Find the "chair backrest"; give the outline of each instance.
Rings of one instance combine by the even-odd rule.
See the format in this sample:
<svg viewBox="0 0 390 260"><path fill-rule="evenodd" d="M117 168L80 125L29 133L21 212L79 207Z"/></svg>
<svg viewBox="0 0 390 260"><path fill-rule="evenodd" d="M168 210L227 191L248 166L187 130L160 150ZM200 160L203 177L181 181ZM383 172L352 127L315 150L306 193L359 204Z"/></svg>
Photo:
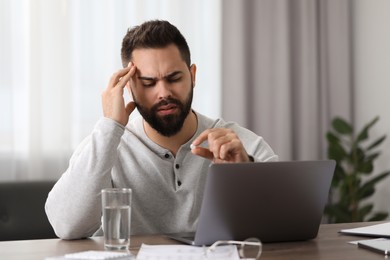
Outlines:
<svg viewBox="0 0 390 260"><path fill-rule="evenodd" d="M11 240L37 239L52 238L57 237L54 232L49 222L45 213L44 206L48 194L55 182L53 181L25 181L21 182L0 182L0 241Z"/></svg>

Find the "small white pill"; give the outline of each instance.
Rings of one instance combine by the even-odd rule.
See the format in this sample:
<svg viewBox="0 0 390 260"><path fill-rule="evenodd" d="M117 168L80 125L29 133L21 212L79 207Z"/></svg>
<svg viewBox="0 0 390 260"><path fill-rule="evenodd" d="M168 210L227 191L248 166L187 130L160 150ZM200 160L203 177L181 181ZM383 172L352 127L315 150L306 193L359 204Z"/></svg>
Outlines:
<svg viewBox="0 0 390 260"><path fill-rule="evenodd" d="M197 147L193 144L191 144L190 147L191 150Z"/></svg>

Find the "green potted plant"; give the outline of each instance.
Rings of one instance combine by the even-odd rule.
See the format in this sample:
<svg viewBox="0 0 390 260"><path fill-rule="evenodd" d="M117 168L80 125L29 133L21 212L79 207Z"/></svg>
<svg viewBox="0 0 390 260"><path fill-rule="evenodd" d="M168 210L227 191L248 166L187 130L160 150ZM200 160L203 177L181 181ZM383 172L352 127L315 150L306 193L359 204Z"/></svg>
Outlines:
<svg viewBox="0 0 390 260"><path fill-rule="evenodd" d="M332 183L329 202L325 209L325 213L330 223L339 223L383 220L388 216L388 212L372 212L374 204L363 201L372 196L375 192L375 186L389 175L390 171L383 172L374 176L370 176L374 171L374 162L381 153L376 149L386 138L386 134L369 143L369 131L380 118L376 117L364 126L362 130L356 134L352 125L340 117L332 119L331 130L327 132L328 152L328 158L336 161L336 168Z"/></svg>

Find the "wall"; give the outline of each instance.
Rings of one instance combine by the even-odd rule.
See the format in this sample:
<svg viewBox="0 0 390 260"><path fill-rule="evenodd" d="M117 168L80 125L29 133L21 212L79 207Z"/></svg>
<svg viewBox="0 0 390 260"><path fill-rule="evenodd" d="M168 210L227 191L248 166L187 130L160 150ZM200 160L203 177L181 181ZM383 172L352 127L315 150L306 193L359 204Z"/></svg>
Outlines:
<svg viewBox="0 0 390 260"><path fill-rule="evenodd" d="M361 0L357 0L353 2L354 6L354 65L355 105L355 119L356 125L359 129L366 123L377 115L380 115L380 120L372 130L372 138L378 137L384 134L389 136L380 148L383 152L377 161L375 173L378 174L385 170L390 170L390 104L389 100L390 96L390 35L389 31L390 21L390 1L386 0L377 0L373 1ZM390 204L388 199L390 196L390 176L377 186L377 191L373 198L376 204L375 209L385 210L390 212Z"/></svg>

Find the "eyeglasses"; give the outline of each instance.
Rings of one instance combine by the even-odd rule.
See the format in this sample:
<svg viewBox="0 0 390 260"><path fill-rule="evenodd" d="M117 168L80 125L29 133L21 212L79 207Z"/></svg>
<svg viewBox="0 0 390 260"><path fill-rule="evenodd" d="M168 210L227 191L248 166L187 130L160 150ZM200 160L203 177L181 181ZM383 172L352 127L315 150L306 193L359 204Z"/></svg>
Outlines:
<svg viewBox="0 0 390 260"><path fill-rule="evenodd" d="M218 254L219 254L217 247L229 245L237 245L238 247L238 253L240 258L251 259L256 259L256 260L260 258L262 251L262 244L260 240L256 238L250 238L243 241L218 241L214 243L209 247L205 250L205 253L206 259L211 258L218 258Z"/></svg>

